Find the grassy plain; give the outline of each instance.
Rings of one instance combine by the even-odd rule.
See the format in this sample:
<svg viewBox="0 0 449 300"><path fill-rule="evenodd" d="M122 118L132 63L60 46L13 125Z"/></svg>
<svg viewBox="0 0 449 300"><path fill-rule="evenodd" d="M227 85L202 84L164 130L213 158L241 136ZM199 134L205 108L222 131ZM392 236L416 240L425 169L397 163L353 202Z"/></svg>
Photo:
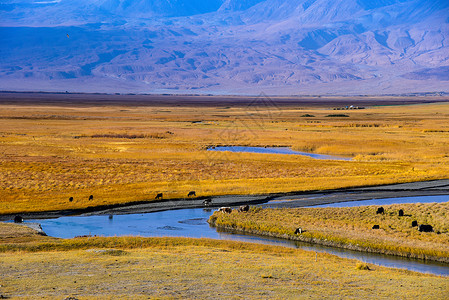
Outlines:
<svg viewBox="0 0 449 300"><path fill-rule="evenodd" d="M31 101L23 104L5 102L0 105L0 214L82 208L92 206L154 199L156 193L162 192L165 198L183 198L192 189L199 196L234 194L251 194L328 189L449 178L449 103L424 104L399 106L371 106L358 110L335 111L332 103L303 104L300 100L281 105L266 99L256 99L251 102L235 105L215 104L186 104L181 100L167 104L150 102L132 106L123 102L54 102L46 104ZM300 156L210 152L205 150L214 145L288 146L296 150L353 157L354 161L316 160ZM349 117L329 117L343 113ZM348 104L357 104L356 100L348 99ZM94 195L93 200L88 200L89 195ZM74 201L68 202L69 197L74 197Z"/></svg>
<svg viewBox="0 0 449 300"><path fill-rule="evenodd" d="M370 106L362 110L334 111L332 104L304 104L299 101L282 105L262 99L237 105L219 104L186 104L181 100L169 104L145 102L138 105L121 102L65 102L39 103L33 100L21 105L11 102L0 103L0 214L82 208L92 206L154 199L156 193L163 192L165 198L181 198L194 189L198 196L230 194L252 194L325 189L449 178L449 103L402 106ZM80 299L149 298L271 298L286 299L331 297L336 298L412 298L445 299L449 291L448 278L371 266L329 255L315 253L277 247L201 239L118 237L108 238L98 237L64 240L36 235L32 230L13 224L0 224L0 295L22 298L61 299L70 295ZM215 145L289 146L297 150L353 157L354 161L323 161L297 156L206 152L207 147ZM439 243L447 248L447 225L443 220L437 229L442 233L422 237L414 232L400 229L398 236L409 236L425 245ZM359 225L341 217L326 221L320 220L310 224L332 230L331 223L347 229L356 228L367 234L373 220L362 218ZM380 240L399 228L402 220L392 222L383 220L388 227L377 232ZM295 221L297 210L284 212ZM310 233L315 229L300 223L302 227ZM431 215L422 215L418 221L425 222ZM301 217L313 219L315 215L301 213ZM336 114L344 114L350 117L330 117ZM281 225L290 230L293 223ZM431 214L434 218L447 217Z"/></svg>
<svg viewBox="0 0 449 300"><path fill-rule="evenodd" d="M224 214L217 211L210 217L210 222L218 227L238 230L266 235L272 235L287 238L358 250L440 261L449 263L449 202L435 203L400 204L385 206L385 214L376 214L377 206L372 206L333 208L263 209L254 206L248 213L240 213L235 210L230 214ZM431 224L435 232L419 232L417 227L411 227L412 221L416 221L420 224ZM295 234L295 230L299 227L304 231L300 234ZM404 212L404 216L397 215L401 208ZM372 229L373 225L379 225L380 229Z"/></svg>
<svg viewBox="0 0 449 300"><path fill-rule="evenodd" d="M0 295L14 299L63 299L70 296L81 299L249 299L348 298L383 299L399 298L404 299L445 299L449 291L448 278L363 264L359 262L330 255L280 247L225 241L202 239L119 237L106 238L102 237L78 238L67 240L38 236L33 241L28 238L34 233L14 224L3 224L0 232L9 231L8 235L0 235ZM21 238L28 235L26 240Z"/></svg>

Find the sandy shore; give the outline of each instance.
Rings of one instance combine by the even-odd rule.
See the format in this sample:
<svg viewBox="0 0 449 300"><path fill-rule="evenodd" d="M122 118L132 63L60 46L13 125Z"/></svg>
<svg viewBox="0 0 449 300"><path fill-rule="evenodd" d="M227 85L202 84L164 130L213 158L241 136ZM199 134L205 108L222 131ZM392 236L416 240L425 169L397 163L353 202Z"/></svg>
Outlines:
<svg viewBox="0 0 449 300"><path fill-rule="evenodd" d="M387 185L379 186L350 188L334 190L316 191L297 193L282 193L263 195L230 195L226 196L202 197L186 199L175 199L145 202L141 202L95 207L89 207L85 209L76 210L54 211L19 214L25 219L42 219L73 215L92 215L145 213L158 211L189 208L202 208L206 207L204 203L205 198L211 200L209 207L214 208L225 206L237 206L245 204L254 205L259 204L265 207L286 207L290 208L301 207L349 201L354 201L398 197L442 195L448 195L449 202L449 179L443 180ZM6 221L14 219L14 215L0 215L0 221Z"/></svg>

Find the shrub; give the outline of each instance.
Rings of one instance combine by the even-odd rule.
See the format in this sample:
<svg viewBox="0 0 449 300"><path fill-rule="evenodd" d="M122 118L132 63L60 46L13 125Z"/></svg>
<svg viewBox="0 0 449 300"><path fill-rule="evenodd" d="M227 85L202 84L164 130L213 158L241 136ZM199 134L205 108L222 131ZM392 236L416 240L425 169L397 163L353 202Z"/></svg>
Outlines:
<svg viewBox="0 0 449 300"><path fill-rule="evenodd" d="M327 117L350 117L348 115L342 114L331 114L329 115L325 116Z"/></svg>

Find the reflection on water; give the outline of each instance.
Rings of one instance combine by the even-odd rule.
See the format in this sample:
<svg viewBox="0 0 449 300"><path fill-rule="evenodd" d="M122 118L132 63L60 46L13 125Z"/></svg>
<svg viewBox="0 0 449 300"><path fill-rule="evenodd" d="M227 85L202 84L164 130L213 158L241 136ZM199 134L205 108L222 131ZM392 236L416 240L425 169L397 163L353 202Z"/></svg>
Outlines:
<svg viewBox="0 0 449 300"><path fill-rule="evenodd" d="M269 245L289 247L290 248L299 248L308 251L312 251L320 253L329 253L344 258L359 260L370 264L382 266L409 270L423 273L427 273L445 276L449 276L449 265L447 264L435 262L425 262L418 260L372 253L368 253L324 246L295 241L265 237L237 234L227 233L221 233L221 239L232 240L246 242L261 243Z"/></svg>
<svg viewBox="0 0 449 300"><path fill-rule="evenodd" d="M213 238L220 238L215 230L211 230L207 222L207 218L214 212L201 209L183 209L179 210L174 210L140 214L114 215L112 219L106 215L63 217L55 219L35 220L30 222L39 222L47 235L63 238L72 238L76 236L88 235L109 236L117 236L132 235L145 237L160 236L202 237Z"/></svg>
<svg viewBox="0 0 449 300"><path fill-rule="evenodd" d="M353 160L350 158L340 157L329 155L325 155L305 152L295 151L287 147L257 147L235 146L217 146L206 149L209 151L214 151L245 152L249 153L270 154L284 154L301 155L310 157L315 159L336 160L348 160L346 161Z"/></svg>
<svg viewBox="0 0 449 300"><path fill-rule="evenodd" d="M356 259L372 264L405 269L426 273L449 276L449 265L437 263L427 263L422 261L354 251L280 239L249 235L237 234L230 232L219 232L214 228L210 227L207 221L213 211L209 209L203 209L197 208L165 211L141 214L115 215L111 219L109 215L89 216L63 217L57 219L35 220L27 220L27 222L36 222L41 223L43 229L48 235L63 238L72 238L76 236L90 235L105 236L119 236L130 235L146 237L160 237L164 236L175 237L206 238L241 241L304 249L305 250L330 253L342 257ZM369 202L363 201L350 202L353 206ZM419 197L419 203L424 201L429 197Z"/></svg>

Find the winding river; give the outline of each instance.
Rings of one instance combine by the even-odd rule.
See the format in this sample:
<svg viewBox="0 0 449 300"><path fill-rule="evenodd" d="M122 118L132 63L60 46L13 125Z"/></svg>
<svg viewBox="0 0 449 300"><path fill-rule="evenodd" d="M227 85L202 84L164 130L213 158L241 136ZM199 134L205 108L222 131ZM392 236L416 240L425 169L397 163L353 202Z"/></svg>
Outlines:
<svg viewBox="0 0 449 300"><path fill-rule="evenodd" d="M287 147L260 147L238 146L217 146L215 147L211 147L206 150L210 151L229 152L240 153L244 152L248 153L269 154L280 154L297 155L306 156L314 159L333 160L345 160L349 161L353 158L342 157L331 155L327 155L305 152L295 151Z"/></svg>
<svg viewBox="0 0 449 300"><path fill-rule="evenodd" d="M449 265L435 262L426 262L419 260L409 259L384 255L367 253L298 242L280 239L239 234L218 231L208 225L207 220L214 211L211 209L195 208L197 209L184 209L138 214L115 215L113 216L103 215L63 217L52 219L27 220L26 222L39 222L47 235L62 238L72 238L76 236L90 235L107 236L117 236L132 235L146 237L160 237L164 236L221 239L258 243L303 249L310 251L330 253L341 257L355 259L371 264L411 270L426 273L449 276ZM335 204L341 206L379 205L424 202L447 202L449 195L433 196L416 197L394 198L348 202Z"/></svg>

